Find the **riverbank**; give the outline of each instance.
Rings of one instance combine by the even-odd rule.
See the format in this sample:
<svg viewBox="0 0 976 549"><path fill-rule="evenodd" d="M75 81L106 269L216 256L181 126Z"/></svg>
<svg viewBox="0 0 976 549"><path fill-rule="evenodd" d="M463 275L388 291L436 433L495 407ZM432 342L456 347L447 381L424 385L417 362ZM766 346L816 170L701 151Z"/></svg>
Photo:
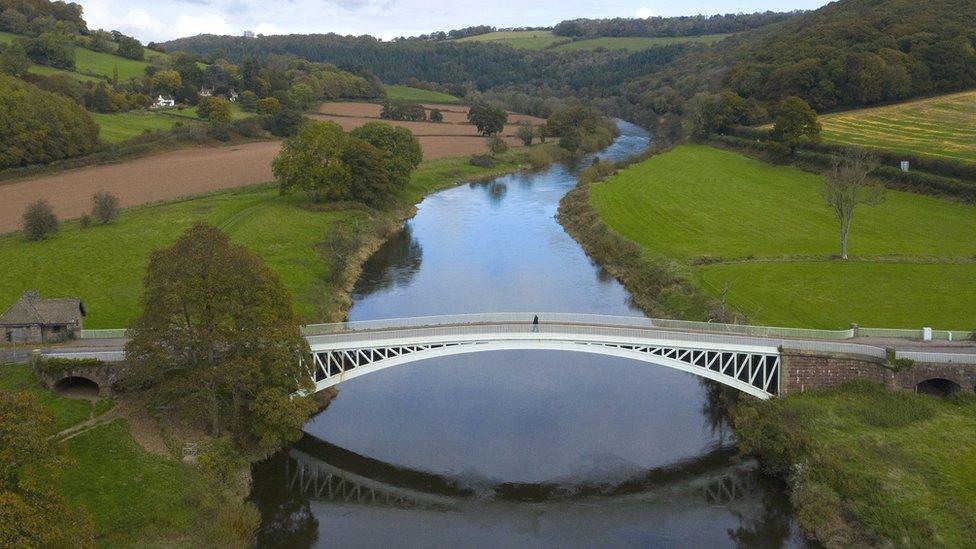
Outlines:
<svg viewBox="0 0 976 549"><path fill-rule="evenodd" d="M741 450L758 456L766 471L790 483L798 521L809 536L829 547L871 546L942 547L968 547L976 537L976 414L976 396L960 395L942 400L925 395L888 391L869 383L854 383L832 390L808 392L770 401L740 399L734 410L735 435Z"/></svg>
<svg viewBox="0 0 976 549"><path fill-rule="evenodd" d="M47 295L82 295L90 314L85 327L125 326L137 313L144 265L153 249L170 244L185 227L200 219L210 221L261 256L279 274L293 294L304 322L341 321L351 301L349 295L365 260L416 211L415 204L432 192L463 183L488 178L527 168L542 155L555 158L555 143L500 154L494 168L471 166L466 157L423 162L391 207L379 212L356 204L332 204L319 209L300 196L282 197L268 184L165 204L125 210L116 224L83 229L69 222L48 242L27 242L17 235L0 238L0 249L11 262L11 278L0 285L13 288L29 284ZM137 395L119 394L113 412L93 419L91 402L65 398L40 386L26 365L1 365L0 389L33 392L55 413L60 429L77 428L64 443L73 461L55 488L70 504L89 509L101 545L163 544L212 545L214 532L227 539L252 536L257 524L256 510L244 500L249 492L249 461L262 459L266 455L236 456L236 452L220 452L220 442L150 415ZM180 462L186 442L196 442L200 452L212 455L201 469ZM5 300L16 299L17 290L4 291Z"/></svg>
<svg viewBox="0 0 976 549"><path fill-rule="evenodd" d="M686 145L629 166L590 168L579 184L560 204L560 222L592 258L623 282L647 315L703 320L746 321L745 309L753 320L784 319L783 324L831 326L840 310L878 308L877 322L904 320L896 310L908 311L917 325L934 320L953 327L972 309L970 282L976 266L969 257L976 242L963 235L973 213L957 203L896 192L880 211L859 212L860 229L858 256L848 264L830 258L831 238L822 235L830 225L814 195L818 177L792 168L767 166L726 151ZM742 452L757 455L767 472L788 482L797 519L807 535L829 547L890 545L963 547L976 538L976 478L972 440L976 437L976 400L972 395L947 401L855 383L829 391L805 393L766 402L745 398L732 405L736 438ZM843 298L795 273L809 263L821 265L815 272L842 289ZM788 295L794 306L811 309L805 317L782 314L783 300L767 299L770 290ZM743 270L729 290L708 277L722 269ZM826 292L829 303L810 300L811 292ZM908 270L919 280L908 280L891 272ZM751 299L737 299L736 290L752 290ZM747 307L766 297L769 308ZM943 300L927 290L946 287ZM957 270L967 273L959 280L945 274ZM959 239L941 237L961 231ZM926 249L926 258L910 256ZM858 282L872 287L862 291Z"/></svg>
<svg viewBox="0 0 976 549"><path fill-rule="evenodd" d="M588 168L580 176L579 184L560 200L557 218L566 230L580 245L591 258L624 285L642 311L650 317L669 317L704 321L715 320L728 321L745 319L723 314L720 304L694 284L687 272L679 263L664 257L652 257L645 254L637 244L622 237L605 222L591 202L591 190L594 185L635 163L642 161L647 155L635 157L634 161Z"/></svg>
<svg viewBox="0 0 976 549"><path fill-rule="evenodd" d="M609 266L642 300L648 313L702 320L749 321L758 324L806 328L843 329L855 322L864 327L931 327L969 331L970 313L976 306L976 290L971 283L976 273L976 207L934 197L889 190L882 205L859 207L850 239L851 260L838 260L837 223L819 193L822 177L790 167L769 165L733 152L700 145L684 145L627 167L597 183L585 184L564 201L560 220L599 262Z"/></svg>
<svg viewBox="0 0 976 549"><path fill-rule="evenodd" d="M276 271L294 297L296 309L304 323L340 321L358 268L380 242L413 213L413 205L429 193L458 183L514 171L528 166L539 151L554 151L554 143L523 149L514 149L499 157L500 162L490 169L469 165L467 156L424 162L414 173L408 186L399 193L393 207L380 211L349 203L315 207L302 195L281 196L271 183L213 193L168 203L125 209L115 223L82 229L77 221L62 223L60 231L45 241L29 242L20 233L0 237L0 256L4 257L5 275L0 281L0 310L17 300L24 289L36 288L45 296L81 296L87 308L85 328L117 328L126 326L138 313L143 277L151 251L171 244L186 228L199 221L211 223L262 257Z"/></svg>

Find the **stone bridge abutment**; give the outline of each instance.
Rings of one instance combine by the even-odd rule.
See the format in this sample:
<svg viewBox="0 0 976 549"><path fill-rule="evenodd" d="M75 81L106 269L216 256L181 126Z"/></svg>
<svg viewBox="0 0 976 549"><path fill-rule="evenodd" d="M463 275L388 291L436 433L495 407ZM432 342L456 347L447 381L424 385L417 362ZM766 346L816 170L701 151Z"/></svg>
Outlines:
<svg viewBox="0 0 976 549"><path fill-rule="evenodd" d="M933 380L946 380L958 386L961 391L971 393L976 391L976 364L935 363L920 361L905 361L901 359L894 365L887 359L863 354L801 350L782 348L781 353L782 383L780 396L818 389L835 387L851 381L863 380L883 385L886 389L915 391L920 384Z"/></svg>

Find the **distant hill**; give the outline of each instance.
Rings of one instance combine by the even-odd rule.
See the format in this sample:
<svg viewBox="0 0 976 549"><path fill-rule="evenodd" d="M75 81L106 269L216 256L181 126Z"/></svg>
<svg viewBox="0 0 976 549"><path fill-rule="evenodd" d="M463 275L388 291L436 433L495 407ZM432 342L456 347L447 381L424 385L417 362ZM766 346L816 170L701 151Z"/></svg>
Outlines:
<svg viewBox="0 0 976 549"><path fill-rule="evenodd" d="M599 49L629 51L639 51L648 48L675 44L692 43L710 44L732 36L731 34L721 34L686 36L645 37L638 36L630 37L612 37L578 38L555 35L552 31L536 30L534 31L499 31L461 38L456 42L481 42L507 45L517 49L559 51L590 51Z"/></svg>
<svg viewBox="0 0 976 549"><path fill-rule="evenodd" d="M553 47L545 31L480 34L465 40L408 40L389 43L366 37L345 37L334 35L261 36L250 41L248 51L258 55L285 54L345 66L366 66L387 83L400 83L411 77L424 81L515 93L573 95L594 100L608 112L643 124L669 113L682 114L685 102L698 93L717 93L727 89L767 107L792 94L802 97L819 111L859 107L976 87L976 2L968 0L839 0L813 12L651 21L652 32L669 32L682 36L711 29L735 30L738 24L753 27L723 39L719 45L692 43L655 46L635 52L607 49L587 50L587 39ZM166 48L233 60L240 56L239 37L203 35L168 42ZM549 44L549 50L511 49L504 41L534 40ZM590 24L582 35L611 32L624 19ZM577 36L564 27L556 32ZM603 37L596 40L624 40L619 37Z"/></svg>
<svg viewBox="0 0 976 549"><path fill-rule="evenodd" d="M739 33L787 20L800 15L803 11L779 12L768 11L749 14L728 14L669 17L594 19L579 19L563 21L553 28L553 34L557 36L583 38L606 37L673 37Z"/></svg>

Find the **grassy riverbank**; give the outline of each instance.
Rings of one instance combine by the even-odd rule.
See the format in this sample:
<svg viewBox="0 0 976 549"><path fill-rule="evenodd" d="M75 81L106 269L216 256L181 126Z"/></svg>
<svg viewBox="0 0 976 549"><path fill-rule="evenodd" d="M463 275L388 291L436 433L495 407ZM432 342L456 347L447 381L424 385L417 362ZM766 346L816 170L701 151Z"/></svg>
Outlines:
<svg viewBox="0 0 976 549"><path fill-rule="evenodd" d="M858 383L831 390L804 393L770 401L743 399L735 411L736 435L742 450L758 454L768 471L789 481L793 489L792 499L803 530L828 546L843 546L968 547L976 537L976 415L976 398L971 395L945 400L903 392L888 392L872 384Z"/></svg>
<svg viewBox="0 0 976 549"><path fill-rule="evenodd" d="M86 509L92 518L99 547L113 547L142 544L150 540L169 546L176 540L192 545L195 538L194 527L205 512L203 503L209 487L199 469L184 465L174 458L146 453L133 439L125 419L113 419L64 441L69 459L55 485L57 491L69 505ZM0 390L33 393L53 413L61 430L78 425L106 407L85 400L66 398L44 387L34 378L29 366L22 364L0 364Z"/></svg>
<svg viewBox="0 0 976 549"><path fill-rule="evenodd" d="M81 296L87 307L86 328L108 328L124 326L137 314L146 265L151 251L171 244L188 227L198 221L210 222L228 233L233 240L254 250L278 273L294 297L296 308L304 322L337 320L348 300L347 288L356 278L358 264L412 212L413 205L427 194L463 181L514 171L527 162L525 150L511 150L494 169L469 166L467 156L426 162L417 169L407 187L399 193L395 205L385 211L370 210L356 204L330 204L314 208L303 195L281 196L272 184L243 188L165 204L146 206L124 211L116 224L81 229L77 222L63 222L60 232L44 242L28 242L19 234L0 237L0 257L4 258L5 276L0 279L0 310L7 308L25 289L36 288L45 296Z"/></svg>
<svg viewBox="0 0 976 549"><path fill-rule="evenodd" d="M687 297L693 285L717 301L728 286L727 303L754 323L822 328L844 328L852 322L878 327L916 327L928 325L949 329L970 329L976 302L976 211L976 207L904 192L889 191L883 205L858 209L850 241L851 261L835 260L838 247L837 224L819 194L820 176L788 167L772 166L730 151L688 144L629 167L589 189L586 206L596 215L588 223L604 223L612 232L637 245L646 271L664 262L671 266L667 276L683 278ZM681 298L664 311L671 314L692 314Z"/></svg>

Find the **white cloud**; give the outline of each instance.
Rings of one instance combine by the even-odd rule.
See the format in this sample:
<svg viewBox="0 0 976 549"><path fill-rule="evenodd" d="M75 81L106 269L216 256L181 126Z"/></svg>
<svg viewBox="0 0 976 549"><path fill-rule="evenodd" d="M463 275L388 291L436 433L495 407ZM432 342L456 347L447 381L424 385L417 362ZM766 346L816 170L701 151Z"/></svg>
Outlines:
<svg viewBox="0 0 976 549"><path fill-rule="evenodd" d="M646 19L655 16L655 12L651 8L645 7L641 7L636 10L636 18Z"/></svg>
<svg viewBox="0 0 976 549"><path fill-rule="evenodd" d="M158 36L166 30L162 22L151 16L147 10L140 9L130 10L122 19L122 26L126 31L139 35L143 35Z"/></svg>
<svg viewBox="0 0 976 549"><path fill-rule="evenodd" d="M272 24L265 22L261 22L252 29L255 34L270 35L283 34L278 27Z"/></svg>
<svg viewBox="0 0 976 549"><path fill-rule="evenodd" d="M201 13L203 14L189 15L183 14L178 17L171 33L167 33L179 37L193 36L199 34L206 34L231 35L236 33L232 28L220 15L213 13Z"/></svg>

